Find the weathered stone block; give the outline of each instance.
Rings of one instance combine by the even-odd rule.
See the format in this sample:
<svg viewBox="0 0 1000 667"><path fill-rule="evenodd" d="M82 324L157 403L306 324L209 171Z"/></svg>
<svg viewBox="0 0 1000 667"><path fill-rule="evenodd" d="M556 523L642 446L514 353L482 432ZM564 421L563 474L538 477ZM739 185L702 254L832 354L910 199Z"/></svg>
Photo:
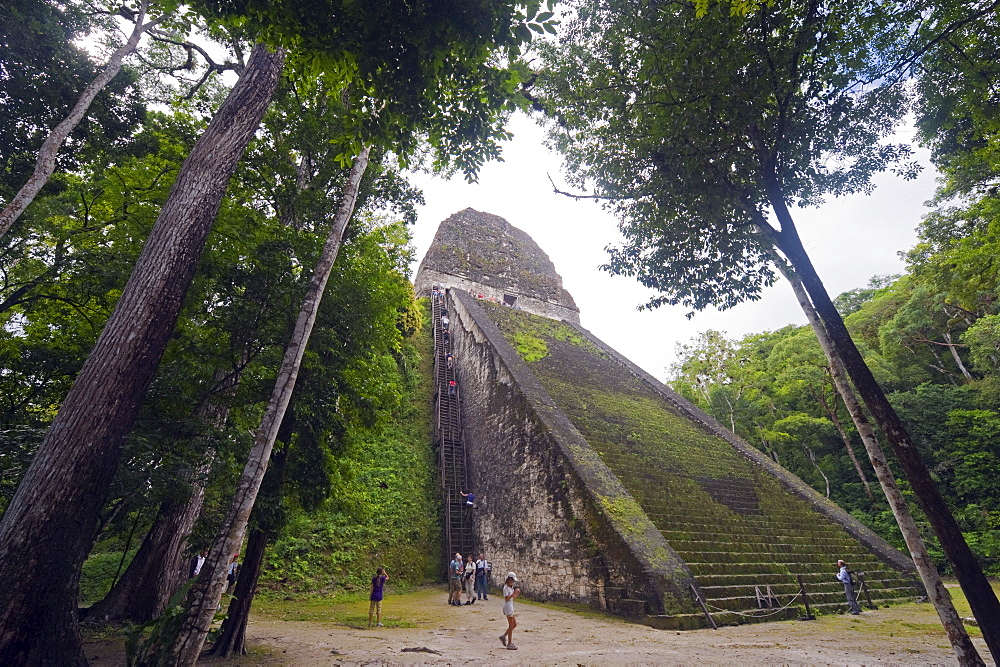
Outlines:
<svg viewBox="0 0 1000 667"><path fill-rule="evenodd" d="M467 208L441 222L432 245L422 261L416 276L415 287L418 296L429 296L434 285L443 285L467 291L472 295L547 317L579 322L579 311L571 295L563 288L562 281L549 258L526 233L514 227L501 217Z"/></svg>

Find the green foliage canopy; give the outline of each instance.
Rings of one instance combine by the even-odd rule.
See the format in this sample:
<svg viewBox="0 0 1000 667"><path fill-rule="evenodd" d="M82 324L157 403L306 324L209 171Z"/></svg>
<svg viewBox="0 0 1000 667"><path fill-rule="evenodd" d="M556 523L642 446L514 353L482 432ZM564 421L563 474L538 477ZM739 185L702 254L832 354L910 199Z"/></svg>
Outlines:
<svg viewBox="0 0 1000 667"><path fill-rule="evenodd" d="M625 240L605 268L614 273L635 276L642 284L663 292L646 305L683 304L698 310L710 304L723 308L754 298L776 278L768 259L771 246L796 233L784 219L776 230L770 216L789 204L816 206L827 196L869 191L871 174L893 167L910 176L917 168L904 162L911 152L907 145L884 142L907 108L903 85L889 81L867 84L886 44L905 38L908 18L896 5L877 2L801 2L794 0L767 3L743 16L731 16L727 5L713 4L700 19L693 7L628 0L584 2L559 45L545 50L538 78L542 105L553 118L550 141L564 155L571 183L590 190L618 215Z"/></svg>
<svg viewBox="0 0 1000 667"><path fill-rule="evenodd" d="M38 151L49 130L61 121L83 89L95 76L98 69L83 50L72 44L73 40L87 36L93 27L93 16L75 3L53 3L34 0L8 0L0 14L0 129L0 200L8 199L21 187L33 170ZM147 110L137 91L131 87L136 75L125 72L116 77L96 98L89 115L72 133L60 152L59 161L61 169L74 168L84 163L98 150L126 141Z"/></svg>
<svg viewBox="0 0 1000 667"><path fill-rule="evenodd" d="M499 156L498 141L510 137L503 127L506 113L514 109L513 97L520 79L512 65L534 32L552 31L554 22L552 11L539 13L540 0L449 0L441 2L408 2L404 0L383 0L361 3L348 0L270 1L260 0L200 0L192 5L214 24L287 51L296 77L306 81L323 80L330 89L343 89L346 101L344 132L338 139L346 146L338 159L345 165L364 143L379 144L403 156L413 153L422 138L432 146L438 167L459 167L472 179L484 161Z"/></svg>

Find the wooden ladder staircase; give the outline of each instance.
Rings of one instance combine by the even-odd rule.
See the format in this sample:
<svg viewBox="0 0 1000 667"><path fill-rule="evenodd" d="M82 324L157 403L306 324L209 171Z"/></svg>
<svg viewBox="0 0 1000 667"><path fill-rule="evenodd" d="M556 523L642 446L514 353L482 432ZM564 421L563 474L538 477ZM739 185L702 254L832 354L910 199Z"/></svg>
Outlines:
<svg viewBox="0 0 1000 667"><path fill-rule="evenodd" d="M474 544L471 516L471 508L467 508L461 492L468 491L467 464L463 438L461 411L461 394L454 366L449 367L447 357L451 350L451 342L442 324L441 317L446 311L446 294L432 295L432 313L434 337L435 391L435 445L438 451L440 476L444 514L444 532L445 562L449 561L454 553L459 552L465 555L473 552Z"/></svg>

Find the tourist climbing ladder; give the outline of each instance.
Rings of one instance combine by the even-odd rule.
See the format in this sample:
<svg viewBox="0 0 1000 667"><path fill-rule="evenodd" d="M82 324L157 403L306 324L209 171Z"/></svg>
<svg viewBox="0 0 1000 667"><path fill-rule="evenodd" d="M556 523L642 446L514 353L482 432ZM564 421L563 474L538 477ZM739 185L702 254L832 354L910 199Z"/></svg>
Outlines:
<svg viewBox="0 0 1000 667"><path fill-rule="evenodd" d="M466 454L462 439L461 394L454 363L450 367L446 360L451 350L451 340L441 322L446 297L444 293L432 298L432 308L436 394L435 419L435 440L438 451L442 497L445 509L444 524L445 554L449 555L459 552L464 554L473 553L474 547L471 518L461 493L469 490L468 484Z"/></svg>

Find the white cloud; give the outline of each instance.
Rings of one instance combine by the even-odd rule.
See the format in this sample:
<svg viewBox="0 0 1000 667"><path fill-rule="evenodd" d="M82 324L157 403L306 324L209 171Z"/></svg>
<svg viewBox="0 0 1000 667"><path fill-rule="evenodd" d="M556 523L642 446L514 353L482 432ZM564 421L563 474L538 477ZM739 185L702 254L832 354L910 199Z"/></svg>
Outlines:
<svg viewBox="0 0 1000 667"><path fill-rule="evenodd" d="M761 301L744 304L723 313L710 308L688 321L684 307L663 307L653 312L635 310L652 294L631 279L615 277L597 268L608 259L604 249L620 240L616 220L594 201L579 201L553 193L547 174L560 182L560 157L543 147L544 130L520 114L509 125L515 139L504 145L504 162L485 165L478 184L468 184L458 176L449 182L418 173L411 178L424 190L426 202L413 233L418 262L428 248L440 221L467 207L499 215L529 234L549 256L580 308L582 325L653 375L663 380L666 367L675 359L674 347L707 329L723 330L731 337L778 328L790 323L801 324L806 320L784 281L768 289ZM934 192L934 172L928 167L917 180L907 182L888 173L874 179L878 187L872 196L855 196L832 200L819 209L797 209L793 211L803 242L831 296L866 284L871 276L903 272L904 266L896 253L911 248L915 241L915 228L926 209L922 205ZM927 153L918 151L917 156L928 165Z"/></svg>

